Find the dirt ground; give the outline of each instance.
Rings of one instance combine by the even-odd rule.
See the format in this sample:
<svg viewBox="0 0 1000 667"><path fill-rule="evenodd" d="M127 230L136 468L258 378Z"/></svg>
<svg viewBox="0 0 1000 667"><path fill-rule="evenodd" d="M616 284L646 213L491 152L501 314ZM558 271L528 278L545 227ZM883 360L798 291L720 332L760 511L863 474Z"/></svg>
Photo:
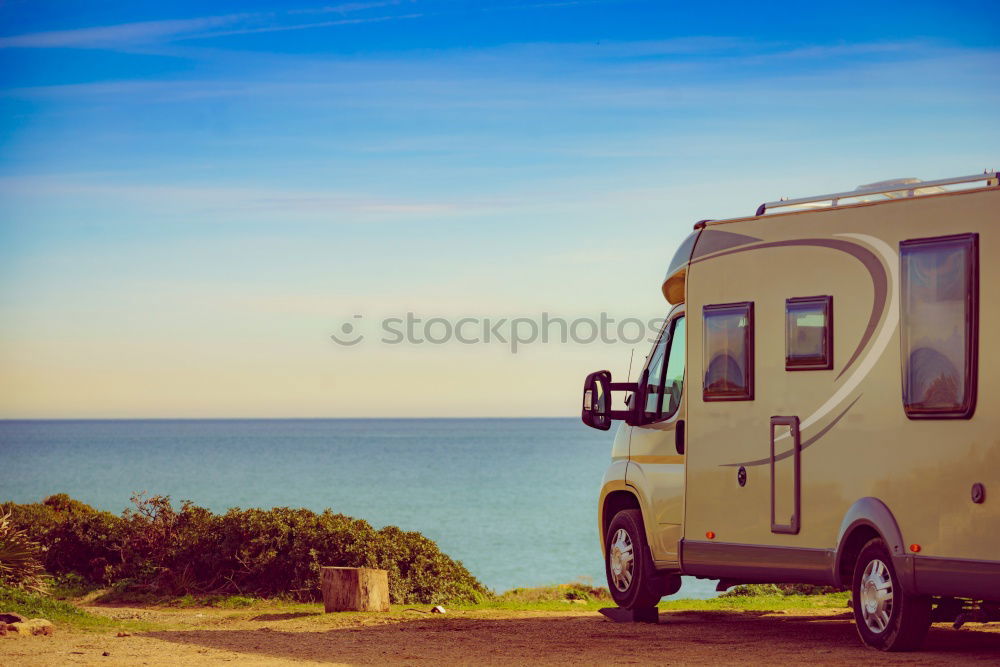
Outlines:
<svg viewBox="0 0 1000 667"><path fill-rule="evenodd" d="M231 610L207 609L169 610L104 607L89 610L119 619L137 619L173 628L117 637L115 631L91 633L61 629L52 637L0 638L0 665L194 665L236 662L243 664L556 664L639 664L673 662L689 664L784 663L859 664L874 662L900 664L1000 664L1000 624L972 624L956 632L945 624L933 626L921 653L883 654L861 647L848 614L828 611L779 613L737 611L661 612L659 624L616 624L594 611L537 612L484 610L431 615L409 612L382 614L324 614L317 612L234 614Z"/></svg>

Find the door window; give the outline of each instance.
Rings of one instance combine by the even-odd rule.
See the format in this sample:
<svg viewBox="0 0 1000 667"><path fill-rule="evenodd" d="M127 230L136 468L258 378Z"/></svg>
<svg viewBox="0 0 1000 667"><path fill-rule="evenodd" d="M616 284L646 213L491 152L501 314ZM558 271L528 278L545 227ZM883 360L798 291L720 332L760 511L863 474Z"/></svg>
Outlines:
<svg viewBox="0 0 1000 667"><path fill-rule="evenodd" d="M667 366L664 374L663 391L663 403L661 413L661 418L665 418L673 415L679 407L683 390L686 353L685 318L681 316L674 320L673 330L671 335Z"/></svg>
<svg viewBox="0 0 1000 667"><path fill-rule="evenodd" d="M666 347L668 343L670 324L665 323L647 364L648 373L645 394L645 404L643 408L647 420L655 420L659 412L660 398L660 390Z"/></svg>
<svg viewBox="0 0 1000 667"><path fill-rule="evenodd" d="M685 353L685 321L682 314L667 323L653 351L647 367L649 371L646 390L646 403L644 407L646 421L656 421L672 416L679 406L683 388Z"/></svg>

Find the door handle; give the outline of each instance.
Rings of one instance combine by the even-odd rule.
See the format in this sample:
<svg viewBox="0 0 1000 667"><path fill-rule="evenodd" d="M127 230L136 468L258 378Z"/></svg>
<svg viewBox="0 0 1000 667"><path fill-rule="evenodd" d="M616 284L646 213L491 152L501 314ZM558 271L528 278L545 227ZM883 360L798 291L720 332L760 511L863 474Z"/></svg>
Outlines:
<svg viewBox="0 0 1000 667"><path fill-rule="evenodd" d="M677 454L682 455L685 453L685 424L684 420L677 420L675 427L675 447Z"/></svg>

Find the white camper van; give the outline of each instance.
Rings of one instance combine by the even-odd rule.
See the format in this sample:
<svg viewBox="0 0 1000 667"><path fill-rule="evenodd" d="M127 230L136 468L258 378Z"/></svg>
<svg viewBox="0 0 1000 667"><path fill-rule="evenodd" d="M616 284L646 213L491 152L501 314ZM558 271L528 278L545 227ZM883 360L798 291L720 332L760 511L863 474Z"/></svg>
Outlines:
<svg viewBox="0 0 1000 667"><path fill-rule="evenodd" d="M680 574L720 580L719 589L750 582L823 584L851 588L857 631L865 644L890 651L918 648L932 620L1000 620L1000 288L1000 186L994 171L978 175L929 181L888 181L845 192L762 204L751 217L699 222L671 260L661 291L670 305L666 322L636 382L615 382L608 371L593 372L585 382L582 418L587 425L604 430L620 419L599 499L598 522L610 590L620 607L643 611L680 587Z"/></svg>

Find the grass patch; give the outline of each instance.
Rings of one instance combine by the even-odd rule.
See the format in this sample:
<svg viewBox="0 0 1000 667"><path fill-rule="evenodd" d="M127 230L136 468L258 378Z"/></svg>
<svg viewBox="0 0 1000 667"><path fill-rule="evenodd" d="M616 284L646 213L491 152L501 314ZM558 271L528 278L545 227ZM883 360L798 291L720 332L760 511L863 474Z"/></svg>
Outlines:
<svg viewBox="0 0 1000 667"><path fill-rule="evenodd" d="M446 605L446 609L453 610L471 611L492 609L514 611L566 611L597 610L604 607L615 606L613 602L607 600L603 601L593 600L588 601L554 600L520 601L499 597L474 604L466 604Z"/></svg>
<svg viewBox="0 0 1000 667"><path fill-rule="evenodd" d="M658 608L665 611L787 611L821 609L846 609L850 593L843 592L820 595L785 595L781 594L704 599L667 599L659 601ZM505 594L479 604L451 605L447 609L468 610L496 609L514 611L595 611L605 607L617 607L612 599L594 599L578 601L548 598L544 595L532 600L530 596Z"/></svg>
<svg viewBox="0 0 1000 667"><path fill-rule="evenodd" d="M780 594L721 597L704 600L685 599L675 600L664 600L658 605L660 609L677 611L724 610L769 611L788 611L812 609L846 609L850 595L847 591L815 595L792 595Z"/></svg>
<svg viewBox="0 0 1000 667"><path fill-rule="evenodd" d="M58 625L64 625L79 629L90 630L112 630L120 628L135 629L142 629L139 624L111 619L91 614L65 601L38 594L0 586L0 610L17 613L28 618L44 618Z"/></svg>
<svg viewBox="0 0 1000 667"><path fill-rule="evenodd" d="M529 588L518 588L512 589L498 596L497 600L519 603L528 603L558 601L584 601L611 600L610 595L607 589L603 587L595 587L583 581L578 581L570 583L552 586Z"/></svg>
<svg viewBox="0 0 1000 667"><path fill-rule="evenodd" d="M484 598L473 604L454 604L447 607L462 610L494 609L511 610L544 610L548 611L561 610L597 609L614 604L607 589L603 587L594 587L589 582L581 580L566 584L528 588L514 588L500 595Z"/></svg>
<svg viewBox="0 0 1000 667"><path fill-rule="evenodd" d="M90 582L75 573L68 573L54 577L52 583L49 587L48 591L50 596L59 600L73 600L81 598L94 591L99 590L102 586Z"/></svg>
<svg viewBox="0 0 1000 667"><path fill-rule="evenodd" d="M168 605L182 608L199 607L207 607L227 609L240 609L255 606L266 601L259 598L237 595L218 595L198 596L187 595L173 599Z"/></svg>
<svg viewBox="0 0 1000 667"><path fill-rule="evenodd" d="M166 596L153 593L123 590L112 588L94 598L93 602L97 604L151 606L177 608L187 608L208 607L230 609L238 609L271 604L273 600L281 603L280 599L265 600L260 598L238 595L200 595Z"/></svg>
<svg viewBox="0 0 1000 667"><path fill-rule="evenodd" d="M709 599L663 599L658 606L661 610L682 611L727 611L787 611L817 609L846 609L850 593L839 591L822 593L798 594L774 586L754 585L737 589L727 595ZM531 588L515 588L495 597L475 604L453 605L449 607L458 610L496 609L516 611L587 611L616 606L606 587L594 587L582 580L568 584Z"/></svg>
<svg viewBox="0 0 1000 667"><path fill-rule="evenodd" d="M516 588L474 603L446 604L447 610L464 611L491 610L520 611L593 611L616 606L606 587L595 587L583 581L566 584L529 588ZM723 596L709 599L663 599L658 606L662 611L787 611L821 609L847 609L849 592L804 595L787 593L756 586L743 594ZM273 598L266 599L235 595L193 596L171 597L142 593L111 590L94 600L99 604L125 604L179 609L205 607L257 612L262 611L277 613L315 613L322 610L322 603L303 603L288 599ZM391 608L394 613L415 608L426 612L431 606L395 604Z"/></svg>
<svg viewBox="0 0 1000 667"><path fill-rule="evenodd" d="M285 598L258 598L238 595L166 596L111 589L93 601L98 604L143 606L178 610L204 608L232 610L224 619L228 621L244 621L263 616L281 620L285 617L323 624L328 619L321 603L305 603ZM447 611L500 611L595 612L604 607L616 606L607 589L579 581L567 584L532 588L516 588L474 603L446 604ZM658 605L662 611L730 611L789 612L824 609L847 610L848 592L807 595L781 593L759 587L742 594L708 599L664 599ZM162 619L156 623L133 620L116 620L92 614L67 602L18 590L0 588L0 609L7 609L32 617L41 617L77 628L89 630L106 630L126 629L138 631L167 627ZM419 616L409 610L429 611L430 605L393 604L390 610L395 614Z"/></svg>

